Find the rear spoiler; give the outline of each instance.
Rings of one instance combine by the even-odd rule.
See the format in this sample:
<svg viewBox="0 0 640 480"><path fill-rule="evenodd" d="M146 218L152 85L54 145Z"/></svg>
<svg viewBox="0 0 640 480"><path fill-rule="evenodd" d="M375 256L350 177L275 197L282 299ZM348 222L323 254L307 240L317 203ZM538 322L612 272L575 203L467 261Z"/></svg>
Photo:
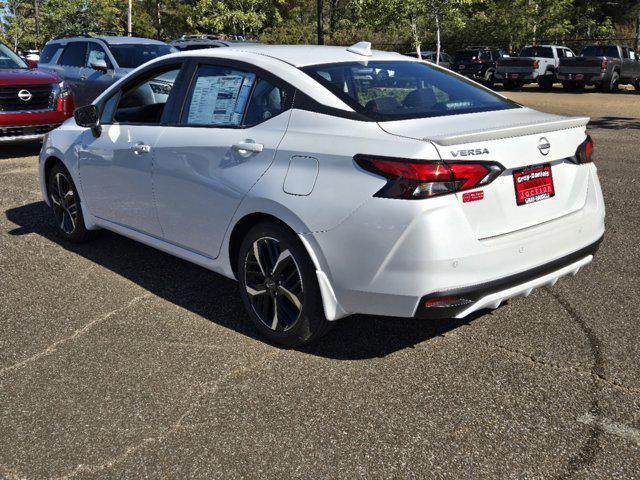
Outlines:
<svg viewBox="0 0 640 480"><path fill-rule="evenodd" d="M423 140L432 142L442 146L446 146L502 139L530 135L540 134L567 129L585 127L590 121L590 117L563 117L555 115L549 115L548 118L533 118L528 122L493 128L471 130L450 135L442 134L427 137Z"/></svg>

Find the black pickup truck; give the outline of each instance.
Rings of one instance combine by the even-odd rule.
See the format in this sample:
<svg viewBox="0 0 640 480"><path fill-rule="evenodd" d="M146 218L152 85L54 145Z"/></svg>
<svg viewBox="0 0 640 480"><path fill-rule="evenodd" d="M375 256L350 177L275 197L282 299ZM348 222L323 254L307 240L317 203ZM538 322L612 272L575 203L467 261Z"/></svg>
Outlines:
<svg viewBox="0 0 640 480"><path fill-rule="evenodd" d="M469 78L484 84L489 87L493 86L495 81L496 63L497 60L507 55L505 51L499 48L495 48L486 46L473 46L456 52L452 63L450 69Z"/></svg>
<svg viewBox="0 0 640 480"><path fill-rule="evenodd" d="M634 85L636 89L640 91L640 59L637 54L632 48L618 45L587 45L578 57L561 59L558 70L557 77L562 83L565 89L571 91L584 89L585 85L594 85L606 92L615 92L620 84L629 84Z"/></svg>

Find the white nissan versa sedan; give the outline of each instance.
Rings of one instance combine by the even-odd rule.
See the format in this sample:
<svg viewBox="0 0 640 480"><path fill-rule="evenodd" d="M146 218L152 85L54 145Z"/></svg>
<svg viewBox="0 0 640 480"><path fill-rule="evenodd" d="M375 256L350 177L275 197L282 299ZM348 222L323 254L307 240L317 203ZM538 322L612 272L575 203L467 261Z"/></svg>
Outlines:
<svg viewBox="0 0 640 480"><path fill-rule="evenodd" d="M588 119L556 116L526 108L450 71L395 53L374 51L364 42L349 48L305 46L253 46L193 51L169 55L145 64L104 92L93 104L76 110L75 118L49 134L40 153L40 185L63 236L70 241L87 241L92 230L106 228L238 280L249 316L264 336L286 345L302 345L320 337L336 319L355 313L435 319L466 316L479 309L496 308L508 298L527 295L536 287L553 284L562 276L573 274L592 260L604 232L604 202L592 157L593 144L585 129Z"/></svg>

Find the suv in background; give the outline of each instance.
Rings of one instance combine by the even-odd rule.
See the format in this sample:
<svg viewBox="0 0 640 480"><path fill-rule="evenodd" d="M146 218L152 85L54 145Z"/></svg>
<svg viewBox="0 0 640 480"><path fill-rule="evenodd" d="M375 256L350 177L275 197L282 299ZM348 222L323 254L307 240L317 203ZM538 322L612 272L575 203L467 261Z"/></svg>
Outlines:
<svg viewBox="0 0 640 480"><path fill-rule="evenodd" d="M484 46L470 47L457 51L450 69L460 74L491 87L495 84L496 61L501 58L510 56L502 49Z"/></svg>
<svg viewBox="0 0 640 480"><path fill-rule="evenodd" d="M562 82L565 89L570 91L583 89L587 85L594 85L606 92L613 92L617 91L619 84L633 84L636 90L640 90L640 58L633 48L616 45L589 45L583 48L579 57L561 59L558 76Z"/></svg>
<svg viewBox="0 0 640 480"><path fill-rule="evenodd" d="M57 75L29 68L26 62L5 45L0 42L0 143L22 141L32 141L41 139L45 134L58 126L73 114L74 107L72 98L69 94L65 86Z"/></svg>
<svg viewBox="0 0 640 480"><path fill-rule="evenodd" d="M444 52L440 52L440 59L439 66L450 69L453 59L449 54ZM421 51L421 56L422 60L425 60L435 64L437 52L435 51ZM407 56L417 58L417 52L413 51L405 54Z"/></svg>
<svg viewBox="0 0 640 480"><path fill-rule="evenodd" d="M196 50L200 49L226 47L245 45L255 45L259 42L253 42L245 41L243 37L235 37L231 39L222 36L208 35L184 35L180 38L172 41L170 45L181 51Z"/></svg>
<svg viewBox="0 0 640 480"><path fill-rule="evenodd" d="M111 85L134 69L150 60L177 51L173 47L163 42L145 38L105 36L75 36L77 37L57 38L47 43L41 53L38 69L50 71L60 76L65 82L73 93L76 106L82 106L89 104Z"/></svg>
<svg viewBox="0 0 640 480"><path fill-rule="evenodd" d="M556 81L556 73L561 59L575 57L573 51L566 47L553 45L540 45L538 46L524 46L519 57L503 58L499 59L497 63L496 79L502 82L505 89L519 88L526 84L536 82L542 91L550 91Z"/></svg>

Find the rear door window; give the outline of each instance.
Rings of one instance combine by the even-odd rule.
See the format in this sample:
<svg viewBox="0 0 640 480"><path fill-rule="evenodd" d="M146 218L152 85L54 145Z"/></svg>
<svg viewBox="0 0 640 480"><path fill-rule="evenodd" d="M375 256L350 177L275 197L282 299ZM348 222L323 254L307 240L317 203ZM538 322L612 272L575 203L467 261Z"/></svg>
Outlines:
<svg viewBox="0 0 640 480"><path fill-rule="evenodd" d="M82 67L85 65L87 42L71 42L66 46L64 51L58 63L61 65L78 67Z"/></svg>

